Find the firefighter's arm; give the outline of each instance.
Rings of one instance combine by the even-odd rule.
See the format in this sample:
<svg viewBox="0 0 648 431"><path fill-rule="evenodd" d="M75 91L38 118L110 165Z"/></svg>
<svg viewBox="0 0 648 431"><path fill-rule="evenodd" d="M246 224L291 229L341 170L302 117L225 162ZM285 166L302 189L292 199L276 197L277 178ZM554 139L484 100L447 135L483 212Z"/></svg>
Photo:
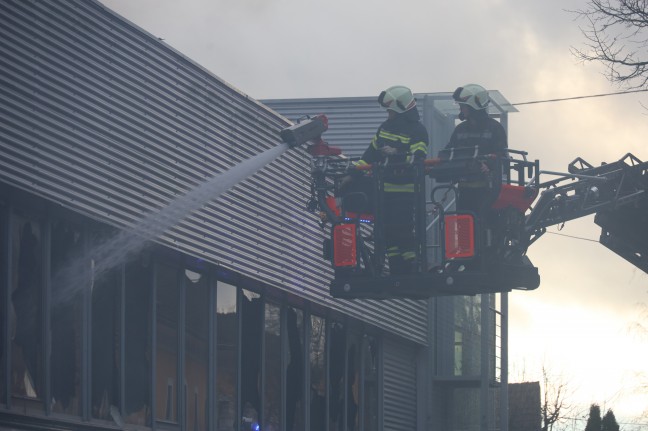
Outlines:
<svg viewBox="0 0 648 431"><path fill-rule="evenodd" d="M424 160L427 156L428 136L427 132L423 126L417 135L412 138L414 138L410 147L410 152L412 155L412 161L420 161Z"/></svg>
<svg viewBox="0 0 648 431"><path fill-rule="evenodd" d="M378 148L377 144L378 134L376 134L373 138L370 144L364 152L360 160L355 164L371 164L381 159L381 154Z"/></svg>
<svg viewBox="0 0 648 431"><path fill-rule="evenodd" d="M486 174L497 169L500 164L499 158L506 156L507 144L507 138L506 133L503 127L499 122L493 121L494 126L493 131L493 140L489 146L488 154L496 156L486 161L483 161L481 165L481 171Z"/></svg>
<svg viewBox="0 0 648 431"><path fill-rule="evenodd" d="M341 178L339 183L340 187L343 187L351 181L352 181L355 176L363 175L366 170L365 168L369 166L373 161L377 160L380 153L376 145L377 135L372 139L371 143L362 155L361 159L353 163L349 168L346 175Z"/></svg>

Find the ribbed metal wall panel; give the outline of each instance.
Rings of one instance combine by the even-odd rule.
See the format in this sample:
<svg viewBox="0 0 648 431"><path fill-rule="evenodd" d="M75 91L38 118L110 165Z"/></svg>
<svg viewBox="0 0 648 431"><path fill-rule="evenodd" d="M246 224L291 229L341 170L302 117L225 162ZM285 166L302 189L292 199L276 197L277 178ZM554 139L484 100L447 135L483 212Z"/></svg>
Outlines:
<svg viewBox="0 0 648 431"><path fill-rule="evenodd" d="M285 118L232 87L143 30L126 21L94 0L40 1L4 0L0 4L0 180L120 228L131 227L145 214L157 211L214 175L279 144L278 131L288 123ZM160 237L160 243L229 268L425 345L427 318L423 301L346 301L330 298L327 288L331 270L320 257L321 234L314 216L303 211L309 192L308 155L301 149L291 150Z"/></svg>
<svg viewBox="0 0 648 431"><path fill-rule="evenodd" d="M306 116L312 116L322 113L328 116L329 122L329 128L322 137L332 145L339 146L344 149L344 154L351 157L361 156L381 123L386 120L386 113L378 104L375 97L356 97L352 98L328 98L306 99L282 99L262 100L262 102L292 121L296 121Z"/></svg>
<svg viewBox="0 0 648 431"><path fill-rule="evenodd" d="M417 429L417 381L416 350L412 347L387 338L383 341L383 373L384 379L383 383L384 393L383 403L384 415L384 431L409 431Z"/></svg>

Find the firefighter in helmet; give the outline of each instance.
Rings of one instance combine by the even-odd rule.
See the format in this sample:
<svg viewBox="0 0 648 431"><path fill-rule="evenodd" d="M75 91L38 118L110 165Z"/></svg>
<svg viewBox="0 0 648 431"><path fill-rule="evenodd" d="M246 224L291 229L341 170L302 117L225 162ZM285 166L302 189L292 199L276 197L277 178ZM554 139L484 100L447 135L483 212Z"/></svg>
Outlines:
<svg viewBox="0 0 648 431"><path fill-rule="evenodd" d="M459 105L460 111L459 118L461 122L456 126L446 147L446 151L453 150L456 157L464 156L469 157L475 154L480 156L493 154L499 156L505 156L507 147L507 140L506 133L501 123L489 116L488 109L490 98L488 91L478 84L470 84L457 88L453 94L453 98ZM492 188L494 182L501 182L501 174L498 162L494 160L481 162L481 171L484 175L480 180L459 182L458 186L457 209L481 213L490 202L491 194L487 191Z"/></svg>
<svg viewBox="0 0 648 431"><path fill-rule="evenodd" d="M427 130L421 122L415 99L409 87L399 85L388 88L379 94L378 103L387 110L388 118L381 124L371 142L356 165L380 163L387 163L397 166L424 160L427 154L428 138ZM411 170L403 169L401 173L386 174L384 186L384 218L386 253L389 261L390 275L396 275L411 272L415 267L414 210L415 199L414 194L414 179Z"/></svg>

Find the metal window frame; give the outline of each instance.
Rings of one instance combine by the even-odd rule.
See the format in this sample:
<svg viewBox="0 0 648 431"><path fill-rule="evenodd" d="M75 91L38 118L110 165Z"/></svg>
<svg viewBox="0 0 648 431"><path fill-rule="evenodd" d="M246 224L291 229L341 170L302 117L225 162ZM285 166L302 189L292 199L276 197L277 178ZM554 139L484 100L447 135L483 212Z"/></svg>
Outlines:
<svg viewBox="0 0 648 431"><path fill-rule="evenodd" d="M234 430L241 431L241 401L242 317L241 297L244 288L261 296L264 311L269 302L280 309L281 339L282 430L286 431L286 369L288 354L287 311L289 306L301 310L303 332L301 336L304 352L302 363L304 374L302 411L305 425L310 423L310 409L309 396L311 372L309 351L312 338L312 316L323 319L326 341L324 348L326 389L324 418L327 431L330 426L331 392L331 326L339 322L345 330L342 399L343 403L342 428L348 430L348 404L349 364L348 352L352 336L356 337L358 351L359 395L358 404L359 430L365 429L365 363L367 334L375 338L378 350L378 420L381 427L384 423L384 363L383 332L369 328L345 315L336 314L327 309L320 309L307 302L292 302L289 297L258 286L253 287L238 275L229 278L220 274L220 268L209 264L201 273L207 277L210 297L207 400L209 411L206 419L209 427L216 427L218 390L217 381L218 351L216 308L219 282L228 283L236 288L237 354L237 413ZM144 252L151 258L145 274L146 294L150 315L147 319L150 326L149 339L152 356L149 373L149 409L145 425L152 430L168 428L156 419L157 408L156 373L158 365L157 350L157 295L156 282L159 278L159 267L170 262L159 255L157 247ZM80 399L81 413L77 419L91 427L101 427L101 420L92 417L92 293L93 280L89 277L88 287L83 292L81 388ZM186 282L182 270L191 267L179 260L173 260L179 291L178 342L177 429L186 429L187 410L184 404L183 391L185 380L183 370L186 365ZM118 409L121 416L125 417L127 396L126 379L126 313L127 261L115 267L116 275L114 288L118 289L117 308L119 354L118 358L119 368ZM47 215L44 220L28 211L29 216L40 222L44 262L43 277L47 278L44 293L43 324L46 328L50 321L51 283L49 279L51 252L51 223L54 218ZM1 211L4 236L0 245L7 252L4 258L7 270L2 279L6 287L2 290L5 299L10 300L10 283L12 270L11 231L15 218L13 205L3 205ZM87 223L82 223L85 251L91 249L93 229L102 229ZM265 359L265 337L261 337L261 362L262 395L265 391L266 364ZM10 382L9 378L2 389L7 397L7 409L11 408ZM5 335L9 335L8 316L8 301L4 303ZM3 370L9 377L12 364L7 360ZM11 354L8 336L4 343L6 355ZM263 395L258 419L263 420L264 400ZM51 377L51 369L44 378L48 383ZM265 324L264 317L261 321L263 335ZM64 415L54 414L52 418L57 419ZM44 348L43 357L49 353ZM52 417L50 405L48 416Z"/></svg>
<svg viewBox="0 0 648 431"><path fill-rule="evenodd" d="M3 393L5 401L4 403L8 410L12 408L11 401L11 385L10 387L11 363L10 359L12 356L10 339L11 333L9 322L9 304L11 300L11 270L13 263L11 249L11 236L13 221L13 209L12 205L2 205L1 209L0 220L2 224L0 228L3 232L1 247L4 252L4 262L6 270L1 274L2 278L0 286L3 296L2 310L4 335L3 338L3 346L4 358L0 358L0 361L4 366L3 372L5 377L4 386L0 389Z"/></svg>

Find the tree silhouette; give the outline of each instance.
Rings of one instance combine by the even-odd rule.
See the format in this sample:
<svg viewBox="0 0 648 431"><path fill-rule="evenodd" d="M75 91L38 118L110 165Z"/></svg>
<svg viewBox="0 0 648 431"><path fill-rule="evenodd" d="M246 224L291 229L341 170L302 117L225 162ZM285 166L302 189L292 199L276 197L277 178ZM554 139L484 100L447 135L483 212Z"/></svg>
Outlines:
<svg viewBox="0 0 648 431"><path fill-rule="evenodd" d="M589 415L585 429L585 431L602 431L602 423L600 407L596 404L591 404Z"/></svg>
<svg viewBox="0 0 648 431"><path fill-rule="evenodd" d="M616 420L615 416L612 410L608 409L604 417L601 419L601 412L600 407L596 404L591 404L589 415L585 429L585 431L620 431L620 427Z"/></svg>
<svg viewBox="0 0 648 431"><path fill-rule="evenodd" d="M602 420L601 431L619 431L620 427L616 420L615 416L612 410L610 408L606 413Z"/></svg>
<svg viewBox="0 0 648 431"><path fill-rule="evenodd" d="M612 82L621 83L632 89L647 88L648 84L648 4L645 0L590 0L583 9L574 11L585 24L581 29L586 41L584 49L572 48L572 53L580 60L600 62L606 66L608 79Z"/></svg>
<svg viewBox="0 0 648 431"><path fill-rule="evenodd" d="M561 377L550 376L548 369L543 364L542 369L542 377L543 397L541 407L541 416L542 424L541 431L551 431L556 424L561 421L572 408L568 401L569 395L569 389L567 383Z"/></svg>

